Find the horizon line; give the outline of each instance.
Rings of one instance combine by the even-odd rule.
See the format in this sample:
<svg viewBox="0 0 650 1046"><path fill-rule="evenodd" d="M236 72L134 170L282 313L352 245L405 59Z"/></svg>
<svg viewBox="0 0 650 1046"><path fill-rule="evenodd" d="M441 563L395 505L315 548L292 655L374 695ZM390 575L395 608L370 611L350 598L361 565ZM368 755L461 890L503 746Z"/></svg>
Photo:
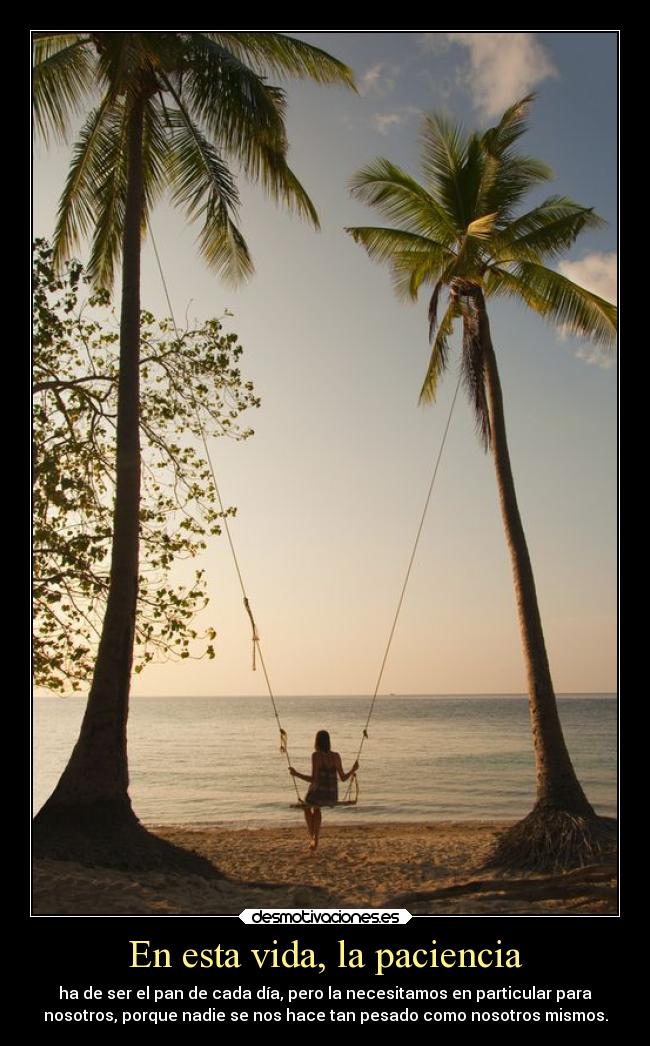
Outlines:
<svg viewBox="0 0 650 1046"><path fill-rule="evenodd" d="M457 691L459 692L415 693L401 693L377 694L375 699L408 698L468 697L486 697L527 698L529 693L520 691L504 692L499 691L487 692L477 692ZM208 698L243 699L268 699L268 694L205 694L169 694L152 693L146 694L130 695L131 700L158 698L181 699L179 700ZM372 695L360 693L354 694L337 693L333 694L311 693L287 693L274 695L278 698L319 698L323 699L340 698L372 700ZM556 691L556 697L591 696L618 697L618 690L600 690L596 691ZM33 694L33 697L71 698L89 696L80 692L74 692L66 694L48 692Z"/></svg>

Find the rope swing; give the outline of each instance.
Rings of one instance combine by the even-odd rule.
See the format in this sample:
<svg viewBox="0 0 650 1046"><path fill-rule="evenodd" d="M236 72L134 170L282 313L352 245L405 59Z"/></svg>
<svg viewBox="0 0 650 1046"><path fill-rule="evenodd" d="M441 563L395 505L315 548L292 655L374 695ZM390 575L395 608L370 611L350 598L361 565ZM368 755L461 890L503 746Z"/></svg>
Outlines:
<svg viewBox="0 0 650 1046"><path fill-rule="evenodd" d="M191 383L192 403L216 497L242 594L244 608L251 626L252 656L252 670L256 671L258 658L261 666L279 734L279 751L286 757L287 767L291 766L288 744L288 735L281 722L276 700L263 655L260 637L238 559L196 400ZM355 761L359 761L365 741L369 739L368 729L372 718L378 694L407 589L446 442L461 382L460 373L438 451L424 504L381 663ZM149 232L160 276L177 340L181 340L153 231L149 222ZM359 784L355 772L350 778L343 800L327 805L348 807L357 805L359 797ZM292 804L292 808L304 809L306 805L299 792L296 779L292 776L297 802Z"/></svg>

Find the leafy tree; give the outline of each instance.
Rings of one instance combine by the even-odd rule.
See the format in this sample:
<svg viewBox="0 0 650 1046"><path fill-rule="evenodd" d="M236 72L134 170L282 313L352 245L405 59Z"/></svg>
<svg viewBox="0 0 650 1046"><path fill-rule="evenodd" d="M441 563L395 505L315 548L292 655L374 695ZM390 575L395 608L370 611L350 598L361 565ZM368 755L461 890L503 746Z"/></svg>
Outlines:
<svg viewBox="0 0 650 1046"><path fill-rule="evenodd" d="M420 138L424 185L386 159L377 159L353 176L352 195L378 209L395 227L354 227L347 230L374 260L389 264L398 295L416 300L422 286L433 286L428 313L432 351L420 398L423 403L432 403L450 358L450 336L457 320L462 326L462 378L475 412L478 434L485 449L492 451L502 515L511 562L526 671L537 772L537 801L532 813L502 836L494 860L496 864L543 868L583 863L600 850L607 832L593 811L574 772L562 732L541 623L532 568L516 496L506 436L501 387L485 302L492 297L515 298L549 321L609 347L615 340L616 307L548 267L586 230L602 224L594 211L561 196L552 196L526 212L519 209L528 190L552 176L546 165L514 149L525 130L530 96L507 109L498 125L481 134L471 133L437 115L426 116ZM449 292L441 319L437 317L443 291Z"/></svg>
<svg viewBox="0 0 650 1046"><path fill-rule="evenodd" d="M34 658L35 684L60 692L82 689L90 682L108 589L112 505L114 497L115 422L118 372L116 319L106 290L90 292L81 264L71 261L60 274L53 271L51 246L41 239L35 243L33 274L34 330L33 345ZM190 585L174 583L173 566L180 560L195 558L204 548L206 535L220 533L220 515L208 465L195 446L203 435L245 439L253 432L238 427L237 418L246 408L259 405L250 382L243 382L238 365L242 350L234 333L226 334L216 318L177 336L168 319L157 323L150 313L142 313L140 335L143 348L140 422L143 466L140 517L141 556L136 625L136 673L152 660L214 655L214 629L198 633L191 622L207 604L204 570L197 570Z"/></svg>
<svg viewBox="0 0 650 1046"><path fill-rule="evenodd" d="M199 249L212 270L234 281L252 274L251 254L237 223L238 191L227 161L234 161L245 174L277 199L318 225L314 206L288 164L284 92L266 79L269 74L351 85L353 75L342 63L301 41L273 32L34 32L35 67L33 76L35 125L47 137L65 134L72 115L94 104L76 143L68 178L61 198L54 242L55 263L70 255L82 237L93 234L88 272L98 287L110 287L117 261L121 261L120 354L116 429L116 481L109 586L105 613L89 698L80 736L56 789L34 821L35 853L64 853L98 861L158 859L161 847L139 826L129 799L126 730L134 642L139 564L140 436L140 286L141 242L152 208L166 188L191 221L200 219Z"/></svg>

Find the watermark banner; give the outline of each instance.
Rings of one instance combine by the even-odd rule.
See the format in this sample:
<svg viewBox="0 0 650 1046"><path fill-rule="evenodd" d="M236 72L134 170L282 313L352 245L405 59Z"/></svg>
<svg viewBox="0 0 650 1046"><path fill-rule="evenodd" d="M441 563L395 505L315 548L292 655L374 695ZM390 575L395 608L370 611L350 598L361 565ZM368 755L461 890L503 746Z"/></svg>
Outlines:
<svg viewBox="0 0 650 1046"><path fill-rule="evenodd" d="M412 917L406 909L374 909L370 908L348 909L305 908L271 909L258 909L246 909L240 913L239 918L245 924L265 924L288 925L304 924L313 925L395 925L408 923Z"/></svg>

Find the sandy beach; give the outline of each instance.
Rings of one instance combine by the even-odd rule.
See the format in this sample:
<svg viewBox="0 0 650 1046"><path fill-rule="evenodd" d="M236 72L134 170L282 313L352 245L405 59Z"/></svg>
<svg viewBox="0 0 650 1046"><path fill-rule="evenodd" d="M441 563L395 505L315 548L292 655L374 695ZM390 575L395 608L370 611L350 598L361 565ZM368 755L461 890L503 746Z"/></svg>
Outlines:
<svg viewBox="0 0 650 1046"><path fill-rule="evenodd" d="M497 835L508 822L482 821L327 825L326 820L319 850L313 854L308 851L305 826L246 828L229 825L148 826L161 837L210 859L226 878L209 881L198 876L159 871L135 873L52 860L34 862L34 915L118 915L237 914L246 907L407 907L413 914L615 914L617 910L617 865L614 857L601 864L559 875L507 876L480 868Z"/></svg>

